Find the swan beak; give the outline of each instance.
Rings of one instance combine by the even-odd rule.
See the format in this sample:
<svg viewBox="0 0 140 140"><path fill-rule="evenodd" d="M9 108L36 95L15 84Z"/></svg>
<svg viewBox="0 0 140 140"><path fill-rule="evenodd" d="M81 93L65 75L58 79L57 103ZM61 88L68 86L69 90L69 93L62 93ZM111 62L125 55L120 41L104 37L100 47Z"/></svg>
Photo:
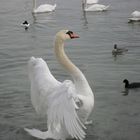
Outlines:
<svg viewBox="0 0 140 140"><path fill-rule="evenodd" d="M76 34L74 33L73 33L71 34L70 35L71 39L78 38L80 37Z"/></svg>

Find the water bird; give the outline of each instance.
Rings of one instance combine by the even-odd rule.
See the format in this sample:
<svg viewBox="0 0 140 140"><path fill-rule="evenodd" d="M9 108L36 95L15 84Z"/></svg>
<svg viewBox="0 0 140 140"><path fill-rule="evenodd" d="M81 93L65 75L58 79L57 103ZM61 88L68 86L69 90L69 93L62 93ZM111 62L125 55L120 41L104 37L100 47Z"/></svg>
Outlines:
<svg viewBox="0 0 140 140"><path fill-rule="evenodd" d="M129 22L128 20L129 23L136 22L140 22L140 11L135 11L130 15L133 17L129 18Z"/></svg>
<svg viewBox="0 0 140 140"><path fill-rule="evenodd" d="M55 39L55 45L54 50L58 61L63 67L71 76L73 80L66 80L63 82L58 81L51 73L47 64L42 58L31 57L28 63L29 71L29 76L31 83L31 99L34 109L35 107L36 112L42 115L47 116L47 122L48 130L44 132L37 129L33 129L25 128L25 130L31 135L38 138L43 139L52 138L50 139L65 140L68 138L75 138L81 140L85 139L85 133L84 129L86 129L85 125L90 123L91 121L87 120L92 111L94 104L94 95L84 75L78 67L72 63L73 62L69 59L64 50L64 41L71 39L78 38L80 37L71 31L67 30L61 30L56 34Z"/></svg>
<svg viewBox="0 0 140 140"><path fill-rule="evenodd" d="M125 83L125 88L129 89L136 88L140 88L140 82L135 82L129 83L129 82L126 78L125 80L124 78L123 83Z"/></svg>
<svg viewBox="0 0 140 140"><path fill-rule="evenodd" d="M56 4L53 5L49 4L43 4L37 7L36 6L36 0L33 0L33 9L32 13L35 13L33 14L38 13L42 13L51 12L55 10L56 8Z"/></svg>
<svg viewBox="0 0 140 140"><path fill-rule="evenodd" d="M87 4L87 0L83 0L82 4L83 6L84 11L88 12L92 11L90 12L94 11L92 12L97 12L106 11L110 6L111 5L104 6L106 5L95 3L97 4L89 5Z"/></svg>
<svg viewBox="0 0 140 140"><path fill-rule="evenodd" d="M114 43L114 49L112 50L112 54L115 55L119 55L123 54L123 53L128 51L128 49L124 48L118 48L116 43L115 45Z"/></svg>
<svg viewBox="0 0 140 140"><path fill-rule="evenodd" d="M26 19L21 25L22 26L25 28L26 31L28 29L30 25Z"/></svg>

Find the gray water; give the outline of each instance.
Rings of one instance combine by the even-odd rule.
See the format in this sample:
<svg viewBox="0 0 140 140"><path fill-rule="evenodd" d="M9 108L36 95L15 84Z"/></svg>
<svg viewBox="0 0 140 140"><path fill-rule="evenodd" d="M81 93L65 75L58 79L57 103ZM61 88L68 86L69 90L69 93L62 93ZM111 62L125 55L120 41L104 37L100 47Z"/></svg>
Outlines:
<svg viewBox="0 0 140 140"><path fill-rule="evenodd" d="M126 78L132 81L140 81L140 23L128 24L128 19L131 13L135 10L140 10L140 0L101 0L100 3L105 4L112 4L107 12L95 12L83 13L80 0L57 0L57 7L56 11L50 14L39 14L34 17L31 13L32 5L32 0L14 0L10 1L2 0L0 2L0 140L33 140L37 139L28 135L23 129L24 127L33 128L44 130L47 128L45 119L37 116L32 106L30 99L30 85L28 75L27 62L31 56L41 57L46 60L52 72L58 80L62 81L71 77L63 70L56 60L53 53L53 40L56 32L63 28L75 31L81 38L66 42L66 52L74 63L83 71L93 90L95 97L95 106L93 112L89 118L93 120L93 124L88 126L86 132L87 133L86 140L140 140L140 90L130 90L128 95L124 96L122 92L124 90L122 81ZM111 52L115 43L117 43L119 47L124 47L128 49L128 52L123 55L115 57L112 56ZM31 24L30 28L26 32L20 25L24 20L28 20Z"/></svg>

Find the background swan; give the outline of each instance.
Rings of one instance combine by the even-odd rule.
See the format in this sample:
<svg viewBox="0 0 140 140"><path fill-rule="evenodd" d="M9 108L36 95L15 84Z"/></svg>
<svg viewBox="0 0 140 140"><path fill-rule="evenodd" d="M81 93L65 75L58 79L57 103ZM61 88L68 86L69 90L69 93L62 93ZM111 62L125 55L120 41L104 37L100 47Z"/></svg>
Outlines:
<svg viewBox="0 0 140 140"><path fill-rule="evenodd" d="M140 21L140 11L135 11L130 15L133 17L129 18L129 22L138 21Z"/></svg>
<svg viewBox="0 0 140 140"><path fill-rule="evenodd" d="M69 80L65 80L64 82L59 82L51 73L45 61L41 58L31 57L28 64L29 66L29 75L31 83L31 100L34 107L37 113L47 116L48 131L44 132L36 129L29 129L25 128L26 131L31 135L39 138L44 139L48 138L65 140L67 138L74 138L82 140L85 138L85 134L84 130L85 128L84 124L86 124L89 116L93 108L94 104L94 98L93 93L85 77L81 71L72 63L65 53L64 48L64 41L68 39L78 38L78 36L71 31L66 30L62 30L56 34L55 43L55 51L56 57L59 62L68 72L72 77L73 81Z"/></svg>
<svg viewBox="0 0 140 140"><path fill-rule="evenodd" d="M33 11L31 12L36 13L40 13L51 12L55 10L56 8L56 4L53 5L49 4L43 4L38 7L36 7L36 0L33 0Z"/></svg>
<svg viewBox="0 0 140 140"><path fill-rule="evenodd" d="M98 4L88 5L87 2L87 0L84 0L83 6L84 4L83 8L84 6L84 11L106 11L110 6L111 5L104 6L106 5Z"/></svg>

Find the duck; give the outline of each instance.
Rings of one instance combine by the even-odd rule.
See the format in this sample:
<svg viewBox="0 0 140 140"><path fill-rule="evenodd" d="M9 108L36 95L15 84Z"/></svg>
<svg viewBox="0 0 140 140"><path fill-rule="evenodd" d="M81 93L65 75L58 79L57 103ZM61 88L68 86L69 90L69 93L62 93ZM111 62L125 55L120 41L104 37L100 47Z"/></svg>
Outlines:
<svg viewBox="0 0 140 140"><path fill-rule="evenodd" d="M87 125L92 123L92 121L88 119L93 109L94 105L94 95L92 90L85 76L79 68L69 59L64 50L65 46L64 41L79 38L77 34L70 30L64 29L56 33L54 42L54 50L56 58L62 67L69 73L73 80L65 80L61 82L54 77L49 68L46 61L41 58L37 58L33 56L29 59L28 63L29 73L29 77L31 88L31 101L34 108L36 112L42 116L46 116L47 124L48 131L42 131L35 129L24 128L24 130L32 136L41 139L47 139L47 138L59 140L65 140L69 138L74 138L78 140L83 140L86 134L85 131Z"/></svg>
<svg viewBox="0 0 140 140"><path fill-rule="evenodd" d="M43 4L37 7L36 6L36 0L33 0L33 8L32 12L33 14L42 13L51 12L55 10L56 8L56 4L53 5L49 4Z"/></svg>
<svg viewBox="0 0 140 140"><path fill-rule="evenodd" d="M132 15L131 19L130 17L128 23L135 22L140 22L140 11L135 11L131 13L131 17Z"/></svg>
<svg viewBox="0 0 140 140"><path fill-rule="evenodd" d="M140 82L135 82L129 83L129 82L126 78L125 80L124 78L123 83L125 83L125 88L128 89L136 88L140 88Z"/></svg>
<svg viewBox="0 0 140 140"><path fill-rule="evenodd" d="M112 51L112 55L119 55L123 54L123 53L128 51L128 49L124 48L118 48L116 43L115 45L114 43L114 49Z"/></svg>
<svg viewBox="0 0 140 140"><path fill-rule="evenodd" d="M26 19L21 25L22 26L25 28L26 31L28 29L30 25Z"/></svg>

